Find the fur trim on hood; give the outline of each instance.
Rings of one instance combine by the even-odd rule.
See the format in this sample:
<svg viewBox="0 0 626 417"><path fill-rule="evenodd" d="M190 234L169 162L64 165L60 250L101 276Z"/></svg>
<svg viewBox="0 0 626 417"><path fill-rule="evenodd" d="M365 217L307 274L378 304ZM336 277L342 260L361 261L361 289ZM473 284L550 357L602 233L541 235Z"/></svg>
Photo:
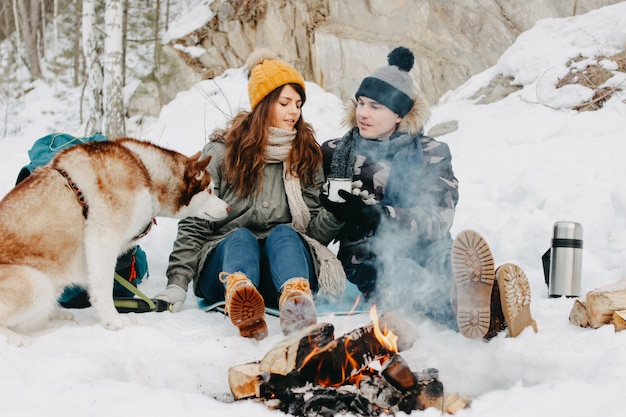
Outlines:
<svg viewBox="0 0 626 417"><path fill-rule="evenodd" d="M430 116L430 107L428 102L422 94L417 94L414 98L414 103L410 111L402 120L398 128L399 131L406 131L412 134L417 134L424 127ZM345 121L345 124L351 128L357 126L356 115L356 107L357 103L355 99L352 99L346 106L347 113Z"/></svg>

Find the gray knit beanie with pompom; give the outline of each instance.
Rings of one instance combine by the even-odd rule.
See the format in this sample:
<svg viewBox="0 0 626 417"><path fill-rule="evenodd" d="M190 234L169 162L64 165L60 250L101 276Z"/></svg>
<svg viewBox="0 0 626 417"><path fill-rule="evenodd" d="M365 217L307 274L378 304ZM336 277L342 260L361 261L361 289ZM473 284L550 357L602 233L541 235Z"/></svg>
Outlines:
<svg viewBox="0 0 626 417"><path fill-rule="evenodd" d="M389 65L380 68L371 73L368 77L364 78L355 96L357 99L362 96L370 98L387 107L395 113L402 117L406 116L413 106L415 93L413 81L409 73L413 66L415 61L413 53L408 49L404 47L397 47L387 55Z"/></svg>

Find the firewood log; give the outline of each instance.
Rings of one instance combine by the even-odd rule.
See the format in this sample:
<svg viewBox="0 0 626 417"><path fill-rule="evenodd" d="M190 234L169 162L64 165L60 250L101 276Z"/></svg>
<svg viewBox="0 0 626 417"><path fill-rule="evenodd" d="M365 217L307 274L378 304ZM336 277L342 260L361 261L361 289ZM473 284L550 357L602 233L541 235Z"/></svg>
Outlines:
<svg viewBox="0 0 626 417"><path fill-rule="evenodd" d="M348 379L354 371L358 371L376 359L394 352L391 348L387 347L377 338L374 323L370 323L364 326L354 330L311 353L298 369L300 375L309 381L325 386L339 386ZM384 332L391 332L398 337L396 343L398 352L412 347L418 336L410 324L394 313L387 313L380 318L379 327Z"/></svg>
<svg viewBox="0 0 626 417"><path fill-rule="evenodd" d="M569 318L571 324L581 327L589 327L589 318L585 303L577 299L574 302Z"/></svg>
<svg viewBox="0 0 626 417"><path fill-rule="evenodd" d="M417 400L417 409L422 410L432 407L440 410L444 410L444 388L439 379L439 373L437 369L433 368L428 368L415 373L418 382L419 390L419 394Z"/></svg>
<svg viewBox="0 0 626 417"><path fill-rule="evenodd" d="M332 341L334 336L334 328L332 324L326 323L319 323L310 326L290 335L267 352L260 363L260 371L284 376L299 368L307 357L315 350L316 350Z"/></svg>
<svg viewBox="0 0 626 417"><path fill-rule="evenodd" d="M613 324L616 332L626 329L626 310L620 310L614 312L612 317L611 320L611 324Z"/></svg>
<svg viewBox="0 0 626 417"><path fill-rule="evenodd" d="M605 287L596 289L587 293L585 305L589 320L590 327L597 328L609 323L613 315L613 311L626 310L626 279L619 282Z"/></svg>
<svg viewBox="0 0 626 417"><path fill-rule="evenodd" d="M230 368L228 374L228 380L231 391L235 399L240 399L260 396L260 387L261 385L268 375L260 372L260 362L254 362L236 366Z"/></svg>
<svg viewBox="0 0 626 417"><path fill-rule="evenodd" d="M457 392L445 395L444 404L444 411L449 414L456 414L460 410L469 407L471 401L470 397L462 396Z"/></svg>

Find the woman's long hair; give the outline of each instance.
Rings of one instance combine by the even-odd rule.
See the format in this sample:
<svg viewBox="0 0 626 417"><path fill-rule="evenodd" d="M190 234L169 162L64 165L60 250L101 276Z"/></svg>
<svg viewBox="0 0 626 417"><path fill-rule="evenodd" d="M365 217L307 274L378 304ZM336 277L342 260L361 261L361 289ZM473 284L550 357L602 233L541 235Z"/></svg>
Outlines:
<svg viewBox="0 0 626 417"><path fill-rule="evenodd" d="M223 162L224 172L223 176L230 185L234 187L237 194L243 197L248 196L262 187L262 172L266 164L264 154L268 141L268 135L271 124L271 112L273 104L279 99L283 85L273 91L260 102L252 112L242 111L231 120L225 130L216 134L213 140L223 142L226 146L225 158ZM302 113L295 125L296 135L286 162L289 167L290 173L308 184L314 184L314 177L316 172L322 164L322 156L321 149L315 138L312 126L303 121ZM306 100L305 90L298 84L290 83L299 95L303 105Z"/></svg>

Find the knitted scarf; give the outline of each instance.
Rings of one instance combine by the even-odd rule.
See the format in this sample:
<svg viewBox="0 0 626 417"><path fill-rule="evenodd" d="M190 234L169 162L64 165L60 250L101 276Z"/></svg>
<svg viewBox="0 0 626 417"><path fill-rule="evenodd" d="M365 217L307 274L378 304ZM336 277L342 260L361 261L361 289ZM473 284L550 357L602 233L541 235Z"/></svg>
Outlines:
<svg viewBox="0 0 626 417"><path fill-rule="evenodd" d="M417 180L420 176L423 159L423 152L420 141L421 134L416 135L405 132L397 132L387 141L382 141L365 139L360 136L357 128L353 128L338 142L331 161L329 177L337 177L352 178L356 159L358 154L365 155L377 155L379 159L391 159L391 169L382 204L401 207L410 207L417 196L414 191L417 186ZM411 171L411 175L406 174Z"/></svg>
<svg viewBox="0 0 626 417"><path fill-rule="evenodd" d="M288 203L292 219L292 227L299 233L312 249L319 263L319 273L318 278L319 292L323 294L338 295L345 291L346 281L346 276L340 261L327 247L316 240L306 235L306 230L311 219L309 210L302 196L300 179L291 174L286 160L296 133L276 128L270 127L267 147L264 154L265 161L269 163L276 163L283 162L283 180Z"/></svg>

